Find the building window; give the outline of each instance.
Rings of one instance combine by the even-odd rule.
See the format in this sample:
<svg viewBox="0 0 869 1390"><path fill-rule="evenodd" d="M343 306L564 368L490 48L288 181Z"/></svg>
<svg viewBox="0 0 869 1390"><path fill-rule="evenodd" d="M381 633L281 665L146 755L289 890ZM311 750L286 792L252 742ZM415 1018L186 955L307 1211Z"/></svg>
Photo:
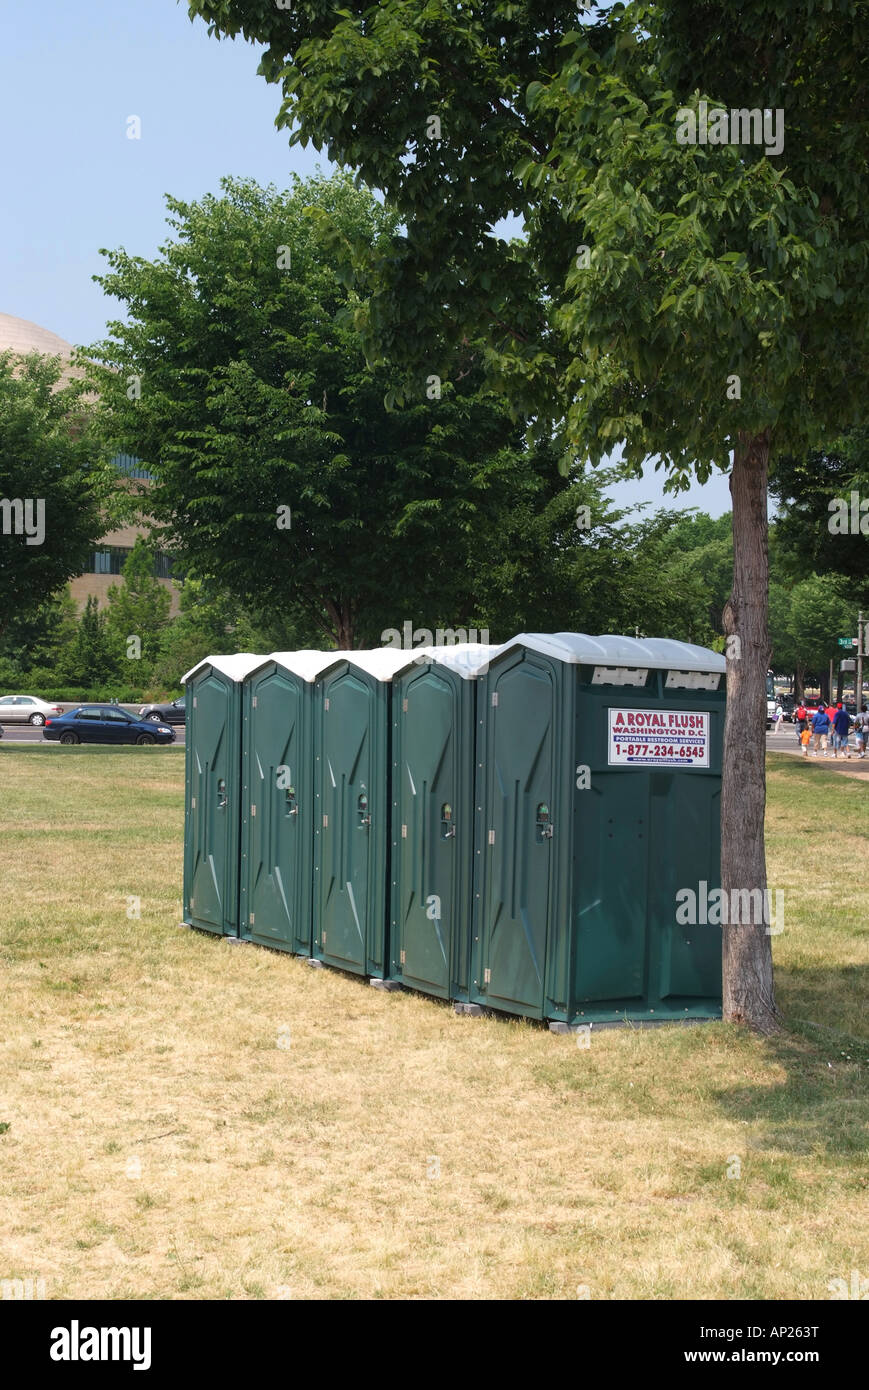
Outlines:
<svg viewBox="0 0 869 1390"><path fill-rule="evenodd" d="M120 575L124 564L131 552L131 548L111 546L96 552L92 555L91 572L98 574Z"/></svg>
<svg viewBox="0 0 869 1390"><path fill-rule="evenodd" d="M121 576L125 562L132 552L132 547L107 546L92 554L88 573ZM171 579L173 575L172 559L167 555L159 551L155 556L153 572L156 578Z"/></svg>
<svg viewBox="0 0 869 1390"><path fill-rule="evenodd" d="M141 466L141 461L136 457L125 454L118 454L112 459L112 463L122 474L133 479L152 480L154 475Z"/></svg>

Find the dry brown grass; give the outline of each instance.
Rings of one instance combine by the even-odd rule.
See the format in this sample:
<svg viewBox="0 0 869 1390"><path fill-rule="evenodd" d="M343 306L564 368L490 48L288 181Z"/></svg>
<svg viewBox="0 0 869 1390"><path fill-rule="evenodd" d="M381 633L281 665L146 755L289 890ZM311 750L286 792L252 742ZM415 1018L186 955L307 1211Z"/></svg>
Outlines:
<svg viewBox="0 0 869 1390"><path fill-rule="evenodd" d="M845 784L866 796L859 783L798 767L771 778L772 883L787 881L790 908L784 935L775 941L784 1009L805 1021L767 1043L724 1025L601 1032L588 1049L515 1020L458 1018L444 1005L409 995L381 995L363 983L280 955L179 930L183 759L176 751L4 750L0 764L7 805L6 890L0 946L4 1011L0 1152L0 1278L44 1277L49 1298L574 1298L584 1286L592 1298L825 1298L828 1280L866 1267L865 1077L868 1048L859 1012L838 1000L833 984L865 960L867 837L858 843L863 882L841 921L823 908L825 876L807 872L777 814L792 817L795 794L834 798L819 814L840 820ZM141 897L141 921L126 917L127 894Z"/></svg>

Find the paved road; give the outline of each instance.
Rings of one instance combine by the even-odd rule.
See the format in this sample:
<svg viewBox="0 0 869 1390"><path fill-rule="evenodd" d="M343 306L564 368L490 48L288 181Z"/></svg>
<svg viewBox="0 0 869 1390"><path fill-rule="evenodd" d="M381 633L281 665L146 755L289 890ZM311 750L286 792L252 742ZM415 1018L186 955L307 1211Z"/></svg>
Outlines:
<svg viewBox="0 0 869 1390"><path fill-rule="evenodd" d="M783 752L801 755L801 746L798 740L794 724L784 724L780 731L768 730L766 734L766 744L768 752Z"/></svg>
<svg viewBox="0 0 869 1390"><path fill-rule="evenodd" d="M60 747L59 743L44 739L42 728L34 728L27 725L15 724L4 724L3 729L2 746L17 745L44 745L48 747ZM168 747L185 746L185 726L174 726L176 737L175 743L171 745L161 745ZM121 748L129 745L112 745ZM82 745L105 747L106 745Z"/></svg>
<svg viewBox="0 0 869 1390"><path fill-rule="evenodd" d="M830 749L826 758L821 754L816 757L811 755L806 759L808 763L855 776L863 780L869 781L869 755L860 760L855 754L852 746L850 759L841 756L834 758ZM767 731L766 746L768 752L783 753L802 758L802 749L798 742L792 725L785 725L781 732Z"/></svg>
<svg viewBox="0 0 869 1390"><path fill-rule="evenodd" d="M3 727L2 745L16 745L45 744L50 747L60 747L43 739L42 730L23 725L14 725L8 724ZM767 752L780 752L801 757L801 750L792 725L785 725L780 732L768 731L766 737ZM176 744L168 746L185 746L185 726L175 726ZM869 769L869 756L861 763L852 756L849 765ZM825 760L821 758L813 761L832 766L837 762L844 763L844 759L835 760L831 757Z"/></svg>

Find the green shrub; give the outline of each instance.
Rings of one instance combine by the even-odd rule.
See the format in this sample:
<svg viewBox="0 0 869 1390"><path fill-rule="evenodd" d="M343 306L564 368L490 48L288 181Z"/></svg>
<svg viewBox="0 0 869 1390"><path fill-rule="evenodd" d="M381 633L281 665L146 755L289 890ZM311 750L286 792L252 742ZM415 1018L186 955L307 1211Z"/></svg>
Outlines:
<svg viewBox="0 0 869 1390"><path fill-rule="evenodd" d="M139 705L147 702L141 689L123 686L83 687L42 684L34 679L34 673L27 673L20 681L19 688L24 693L29 693L51 702L79 704L84 703L95 703L106 704L116 700L119 704Z"/></svg>
<svg viewBox="0 0 869 1390"><path fill-rule="evenodd" d="M19 668L15 662L8 658L0 658L0 694L17 693L20 681L20 673Z"/></svg>

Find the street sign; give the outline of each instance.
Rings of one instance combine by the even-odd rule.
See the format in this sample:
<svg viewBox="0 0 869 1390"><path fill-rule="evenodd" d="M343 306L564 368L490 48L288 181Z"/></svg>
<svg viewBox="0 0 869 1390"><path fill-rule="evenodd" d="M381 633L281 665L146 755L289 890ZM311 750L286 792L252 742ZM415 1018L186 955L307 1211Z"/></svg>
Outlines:
<svg viewBox="0 0 869 1390"><path fill-rule="evenodd" d="M839 637L837 640L839 647L850 647L855 645L859 645L859 638Z"/></svg>

